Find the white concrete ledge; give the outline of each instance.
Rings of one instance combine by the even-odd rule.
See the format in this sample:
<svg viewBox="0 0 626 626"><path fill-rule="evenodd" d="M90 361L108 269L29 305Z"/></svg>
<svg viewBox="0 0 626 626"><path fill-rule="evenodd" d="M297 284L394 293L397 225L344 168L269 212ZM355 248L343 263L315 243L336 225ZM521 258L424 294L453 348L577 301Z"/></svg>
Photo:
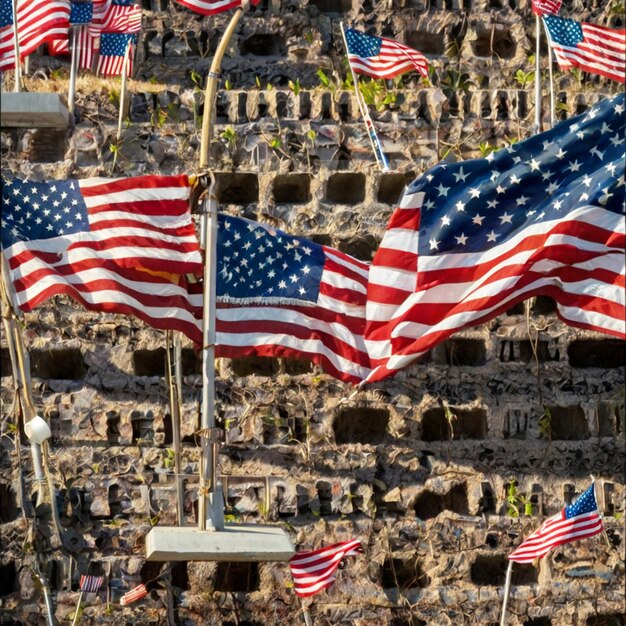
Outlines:
<svg viewBox="0 0 626 626"><path fill-rule="evenodd" d="M258 562L287 561L294 555L295 550L288 536L282 528L275 526L248 524L226 524L223 531L200 530L194 527L155 527L150 530L146 538L146 558L150 561L230 561L237 562L254 561Z"/></svg>
<svg viewBox="0 0 626 626"><path fill-rule="evenodd" d="M3 92L0 107L0 126L4 128L66 128L69 123L69 113L60 95L55 93L31 93L23 92L17 93Z"/></svg>

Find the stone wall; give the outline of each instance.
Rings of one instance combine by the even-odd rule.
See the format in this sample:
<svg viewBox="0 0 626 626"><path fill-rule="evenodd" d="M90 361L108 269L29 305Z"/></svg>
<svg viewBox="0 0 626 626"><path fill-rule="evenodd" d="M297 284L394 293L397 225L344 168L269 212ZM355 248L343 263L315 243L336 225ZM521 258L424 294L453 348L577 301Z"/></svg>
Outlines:
<svg viewBox="0 0 626 626"><path fill-rule="evenodd" d="M607 534L559 548L537 566L514 566L509 621L510 626L610 626L624 621L624 342L566 326L557 319L551 299L535 298L527 314L520 304L486 324L457 334L391 380L356 391L304 361L253 358L218 361L217 419L227 436L219 457L229 520L282 524L299 550L358 537L366 554L348 558L332 588L305 602L315 624L497 625L508 553L543 521L584 490L594 475ZM529 2L292 0L263 0L243 18L223 66L228 88L219 92L211 160L220 184L222 210L280 224L285 229L370 261L405 183L442 158L465 159L530 135L534 117L533 89L515 74L533 71L534 25ZM14 395L6 340L2 342L2 426L0 470L0 624L45 624L45 604L35 569L49 579L56 618L69 625L77 600L80 573L107 574L108 594L86 595L81 624L304 624L286 563L173 563L168 578L164 564L145 561L144 539L151 525L176 523L172 428L166 385L163 335L128 317L88 313L65 298L56 298L25 317L24 337L29 350L36 403L54 431L47 464L57 490L61 535L52 520L49 505L31 506L36 483L22 428L15 430ZM144 25L127 125L119 149L116 176L196 171L204 76L229 15L203 19L166 0L144 0ZM112 176L119 80L77 93L77 123L67 132L2 130L3 168L38 178ZM426 53L435 71L428 82L410 73L386 102L370 108L394 171L382 174L376 167L352 91L346 89L339 21L403 41ZM183 349L183 464L186 523L197 524L200 363L190 342ZM620 87L593 75L555 72L557 117L572 116ZM68 67L64 61L35 57L32 90L56 89ZM565 1L564 14L618 27L624 19L609 6ZM118 599L138 582L148 582L149 598L124 609Z"/></svg>

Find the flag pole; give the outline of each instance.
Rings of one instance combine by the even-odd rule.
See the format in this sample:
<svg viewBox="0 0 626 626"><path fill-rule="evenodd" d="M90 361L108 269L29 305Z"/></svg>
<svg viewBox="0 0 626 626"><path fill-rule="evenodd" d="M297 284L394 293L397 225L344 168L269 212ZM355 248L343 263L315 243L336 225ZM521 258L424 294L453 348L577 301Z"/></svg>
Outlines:
<svg viewBox="0 0 626 626"><path fill-rule="evenodd" d="M81 589L77 603L73 620L71 626L75 626L77 621L82 600L84 593Z"/></svg>
<svg viewBox="0 0 626 626"><path fill-rule="evenodd" d="M200 530L224 530L224 505L222 488L216 468L217 454L217 436L214 407L215 399L215 312L217 237L217 199L215 193L215 177L210 173L210 186L203 202L202 225L202 245L205 255L203 296L202 347L203 351L202 368L203 377L201 423L202 443L198 515L198 525ZM213 113L221 67L222 60L231 38L243 13L243 7L238 7L224 33L216 51L208 73L205 94L201 138L200 161L200 175L204 174L208 168L210 143L212 135Z"/></svg>
<svg viewBox="0 0 626 626"><path fill-rule="evenodd" d="M181 344L179 332L175 334L170 331L166 331L166 343L167 377L170 400L170 412L172 423L172 436L174 451L174 466L177 502L177 526L185 526L184 507L184 497L181 467L181 447L180 430L182 375L181 368Z"/></svg>
<svg viewBox="0 0 626 626"><path fill-rule="evenodd" d="M243 8L239 7L235 12L229 24L224 33L213 58L207 78L205 93L201 136L200 169L203 173L208 166L208 155L210 142L212 138L212 115L218 87L218 81L221 77L221 63L227 47L234 32L243 13Z"/></svg>
<svg viewBox="0 0 626 626"><path fill-rule="evenodd" d="M535 51L535 121L534 130L535 134L541 133L541 86L540 63L540 37L541 33L540 16L535 14L536 53Z"/></svg>
<svg viewBox="0 0 626 626"><path fill-rule="evenodd" d="M555 96L554 89L553 66L553 57L552 48L548 31L544 20L542 20L544 31L548 45L548 62L549 74L550 96L550 127L553 128L555 121Z"/></svg>
<svg viewBox="0 0 626 626"><path fill-rule="evenodd" d="M313 626L313 622L309 612L307 608L304 604L303 598L299 598L303 614L304 621L306 626Z"/></svg>
<svg viewBox="0 0 626 626"><path fill-rule="evenodd" d="M70 75L68 93L68 109L70 114L73 115L75 107L74 105L78 63L78 54L77 45L79 40L78 33L78 29L84 26L72 26L72 43L71 56Z"/></svg>
<svg viewBox="0 0 626 626"><path fill-rule="evenodd" d="M343 21L340 21L340 27L348 61L355 89L355 95L368 132L369 139L377 162L382 171L389 171L389 163L383 151L381 143L377 135L366 104L362 99L360 92L358 78L351 64L349 56L349 50L344 28Z"/></svg>
<svg viewBox="0 0 626 626"><path fill-rule="evenodd" d="M14 92L18 94L21 90L21 70L20 53L18 33L18 26L17 11L19 0L12 0L13 22L13 38L15 61L15 79Z"/></svg>
<svg viewBox="0 0 626 626"><path fill-rule="evenodd" d="M508 567L507 567L505 583L504 593L500 626L505 626L506 622L506 612L510 590L512 573L513 561L509 559Z"/></svg>
<svg viewBox="0 0 626 626"><path fill-rule="evenodd" d="M128 66L130 54L131 42L128 40L126 47L122 67L121 87L120 94L120 106L117 131L117 143L120 140L122 132L122 127L124 115L124 111L126 107L127 87L127 80Z"/></svg>

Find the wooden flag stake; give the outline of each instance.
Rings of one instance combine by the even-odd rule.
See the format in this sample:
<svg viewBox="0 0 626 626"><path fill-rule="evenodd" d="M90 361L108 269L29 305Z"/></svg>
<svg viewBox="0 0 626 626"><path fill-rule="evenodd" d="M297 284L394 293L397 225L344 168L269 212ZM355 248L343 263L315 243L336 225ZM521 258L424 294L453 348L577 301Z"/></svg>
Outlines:
<svg viewBox="0 0 626 626"><path fill-rule="evenodd" d="M388 161L383 151L381 143L377 135L367 107L360 93L358 78L351 64L349 56L349 51L344 28L343 22L340 22L340 27L343 40L350 69L352 76L355 89L355 95L368 132L368 136L377 162L382 171L386 172L390 170Z"/></svg>
<svg viewBox="0 0 626 626"><path fill-rule="evenodd" d="M313 626L313 622L309 612L307 608L304 604L303 598L299 598L300 600L301 605L304 619L306 626Z"/></svg>

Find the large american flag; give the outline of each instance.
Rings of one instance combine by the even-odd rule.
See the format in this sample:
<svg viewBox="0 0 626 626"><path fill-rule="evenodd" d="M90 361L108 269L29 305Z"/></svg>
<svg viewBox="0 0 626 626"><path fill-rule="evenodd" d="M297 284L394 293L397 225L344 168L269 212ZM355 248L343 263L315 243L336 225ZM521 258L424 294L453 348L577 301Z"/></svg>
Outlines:
<svg viewBox="0 0 626 626"><path fill-rule="evenodd" d="M568 324L626 338L624 190L625 127L624 94L620 94L549 130L477 160L438 164L410 185L392 218L371 266L366 312L366 340L374 369L368 380L380 380L396 372L460 329L487 321L518 302L537 295L551 296L557 303L557 314Z"/></svg>
<svg viewBox="0 0 626 626"><path fill-rule="evenodd" d="M66 0L20 0L17 10L18 39L21 59L31 54L43 43L57 39L67 38L69 27L70 5ZM15 58L13 28L13 13L12 0L0 0L0 71L7 71L15 68Z"/></svg>
<svg viewBox="0 0 626 626"><path fill-rule="evenodd" d="M127 69L127 77L132 74L134 50L134 46L136 42L137 35L124 33L106 33L102 32L100 36L99 54L97 68L97 73L104 76L121 75L123 70L124 57L126 52L127 47L130 47Z"/></svg>
<svg viewBox="0 0 626 626"><path fill-rule="evenodd" d="M189 273L201 275L203 268L202 257L188 207L189 188L187 176L144 176L124 179L92 179L37 182L15 178L2 181L2 248L9 265L18 308L27 312L58 293L69 295L90 310L135 315L155 328L180 330L189 333L196 332L197 322L187 310L186 287L180 284L181 276Z"/></svg>
<svg viewBox="0 0 626 626"><path fill-rule="evenodd" d="M424 76L428 76L428 62L423 54L403 44L387 38L368 35L352 28L346 28L345 33L347 45L348 59L355 72L375 78L389 79L408 71L416 71Z"/></svg>
<svg viewBox="0 0 626 626"><path fill-rule="evenodd" d="M598 512L594 490L594 482L572 505L567 506L557 514L549 518L516 549L507 557L511 560L520 563L530 563L539 558L543 558L549 551L558 546L574 541L597 535L603 530L603 522Z"/></svg>
<svg viewBox="0 0 626 626"><path fill-rule="evenodd" d="M221 215L219 219L217 254L217 355L231 358L252 355L278 357L307 358L321 365L324 370L341 380L359 383L369 374L369 360L363 338L366 293L369 265L339 251L249 220Z"/></svg>
<svg viewBox="0 0 626 626"><path fill-rule="evenodd" d="M188 8L194 12L205 15L212 15L243 6L242 0L175 0L180 4ZM255 5L259 4L260 0L250 0L250 5Z"/></svg>
<svg viewBox="0 0 626 626"><path fill-rule="evenodd" d="M532 0L532 10L534 14L541 16L558 14L562 4L562 0Z"/></svg>
<svg viewBox="0 0 626 626"><path fill-rule="evenodd" d="M339 543L316 550L296 553L289 561L290 568L294 583L294 592L300 597L309 597L332 585L335 579L335 573L344 557L357 555L363 552L362 543L358 540L354 539L349 541Z"/></svg>
<svg viewBox="0 0 626 626"><path fill-rule="evenodd" d="M598 74L622 83L626 82L626 28L617 29L605 27L555 16L548 15L543 18L550 45L555 55L558 64L561 69L568 69L576 67L588 72Z"/></svg>

